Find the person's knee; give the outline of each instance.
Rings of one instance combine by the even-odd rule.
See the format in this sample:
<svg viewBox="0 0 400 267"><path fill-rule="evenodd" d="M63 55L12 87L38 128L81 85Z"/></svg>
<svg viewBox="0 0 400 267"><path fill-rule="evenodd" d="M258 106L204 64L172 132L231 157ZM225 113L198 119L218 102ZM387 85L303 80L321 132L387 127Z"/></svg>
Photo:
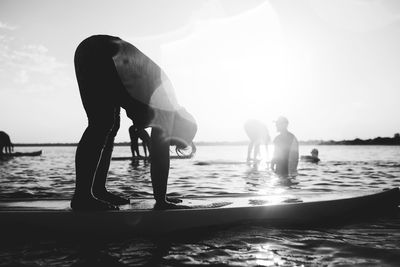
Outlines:
<svg viewBox="0 0 400 267"><path fill-rule="evenodd" d="M100 121L98 122L93 122L89 123L89 125L87 129L90 132L92 136L94 135L98 137L106 138L108 136L113 133L114 129L114 122L112 121Z"/></svg>
<svg viewBox="0 0 400 267"><path fill-rule="evenodd" d="M120 127L120 119L119 117L115 119L113 124L111 128L110 135L110 136L114 138L117 134L118 131Z"/></svg>
<svg viewBox="0 0 400 267"><path fill-rule="evenodd" d="M109 136L113 138L116 136L119 129L119 124L117 125L113 125L110 130L109 132Z"/></svg>

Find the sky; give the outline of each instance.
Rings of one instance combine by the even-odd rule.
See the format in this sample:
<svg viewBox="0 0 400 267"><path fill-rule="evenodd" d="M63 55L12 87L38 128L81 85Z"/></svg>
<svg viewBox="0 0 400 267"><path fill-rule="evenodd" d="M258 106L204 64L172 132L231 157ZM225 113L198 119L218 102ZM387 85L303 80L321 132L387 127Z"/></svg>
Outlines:
<svg viewBox="0 0 400 267"><path fill-rule="evenodd" d="M0 130L7 132L14 143L78 142L87 124L86 116L81 103L73 63L74 50L83 39L95 34L106 34L120 37L136 46L164 69L174 86L179 103L192 113L199 125L195 141L241 141L247 139L242 126L247 119L257 119L266 123L272 136L276 135L273 120L281 114L289 119L289 130L301 140L335 140L391 136L400 131L400 0L274 0L270 1L250 0L149 0L143 1L65 0L0 0ZM122 110L121 126L116 139L117 142L129 141L128 128L131 122Z"/></svg>

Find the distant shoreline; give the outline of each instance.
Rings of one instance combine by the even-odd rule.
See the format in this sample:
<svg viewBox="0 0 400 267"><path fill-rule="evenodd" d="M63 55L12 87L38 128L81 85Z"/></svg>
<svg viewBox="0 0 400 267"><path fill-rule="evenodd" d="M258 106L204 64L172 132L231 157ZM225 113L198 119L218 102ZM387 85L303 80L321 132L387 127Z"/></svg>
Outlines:
<svg viewBox="0 0 400 267"><path fill-rule="evenodd" d="M323 141L319 144L322 145L373 145L394 146L399 146L400 144L400 136L397 132L392 138L388 137L377 137L373 139L367 139L365 140L357 138L352 140L332 141L334 140L327 141Z"/></svg>
<svg viewBox="0 0 400 267"><path fill-rule="evenodd" d="M396 146L400 145L400 134L396 133L393 138L387 137L377 137L373 139L367 139L365 140L357 138L353 140L345 140L337 141L331 140L327 141L319 140L299 141L299 145L375 145L392 146ZM50 147L76 147L78 143L15 143L14 146L17 147L31 147L35 146ZM210 142L201 141L199 142L195 142L196 146L243 146L248 145L249 141L238 141L224 142L220 141ZM116 146L130 146L130 142L119 142L114 144Z"/></svg>
<svg viewBox="0 0 400 267"><path fill-rule="evenodd" d="M34 146L53 147L75 147L79 144L75 143L14 143L16 144L12 144L16 147L27 147ZM196 147L197 146L213 146L217 145L224 146L239 146L248 145L248 141L238 141L236 142L195 142ZM119 142L114 144L114 146L130 146L130 142Z"/></svg>

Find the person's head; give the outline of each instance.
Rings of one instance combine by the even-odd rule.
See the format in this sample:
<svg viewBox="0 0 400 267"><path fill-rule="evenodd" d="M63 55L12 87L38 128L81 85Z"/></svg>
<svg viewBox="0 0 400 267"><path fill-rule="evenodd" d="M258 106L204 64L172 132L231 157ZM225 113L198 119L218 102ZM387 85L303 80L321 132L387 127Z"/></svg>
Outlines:
<svg viewBox="0 0 400 267"><path fill-rule="evenodd" d="M287 118L282 116L280 116L280 118L279 116L275 122L276 128L278 132L282 132L287 131L287 128L289 123Z"/></svg>
<svg viewBox="0 0 400 267"><path fill-rule="evenodd" d="M311 150L311 155L314 157L318 157L319 152L317 152L319 151L315 148Z"/></svg>
<svg viewBox="0 0 400 267"><path fill-rule="evenodd" d="M193 149L193 140L195 135L197 131L197 125L194 117L183 108L181 108L175 112L174 121L171 137L170 144L176 146L177 150L181 150L191 146Z"/></svg>

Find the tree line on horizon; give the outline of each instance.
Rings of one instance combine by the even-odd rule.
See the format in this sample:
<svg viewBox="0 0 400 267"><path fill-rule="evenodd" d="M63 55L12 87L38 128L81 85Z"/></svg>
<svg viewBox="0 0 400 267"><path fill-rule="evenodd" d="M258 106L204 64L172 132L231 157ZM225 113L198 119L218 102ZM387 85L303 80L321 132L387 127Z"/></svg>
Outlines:
<svg viewBox="0 0 400 267"><path fill-rule="evenodd" d="M393 137L377 137L373 139L367 139L365 140L357 138L352 140L332 141L334 140L327 141L323 141L319 144L322 145L400 145L400 133L395 133Z"/></svg>
<svg viewBox="0 0 400 267"><path fill-rule="evenodd" d="M339 141L329 140L330 141L317 140L299 141L300 144L305 145L400 145L400 133L396 133L393 137L378 137L371 139L367 139L363 140L363 139L356 138L352 140L343 140ZM249 141L214 141L216 142L210 141L198 141L200 142L195 142L196 146L201 146L224 145L247 145ZM77 143L17 143L13 146L77 146ZM114 144L116 146L129 146L131 142L119 142Z"/></svg>

